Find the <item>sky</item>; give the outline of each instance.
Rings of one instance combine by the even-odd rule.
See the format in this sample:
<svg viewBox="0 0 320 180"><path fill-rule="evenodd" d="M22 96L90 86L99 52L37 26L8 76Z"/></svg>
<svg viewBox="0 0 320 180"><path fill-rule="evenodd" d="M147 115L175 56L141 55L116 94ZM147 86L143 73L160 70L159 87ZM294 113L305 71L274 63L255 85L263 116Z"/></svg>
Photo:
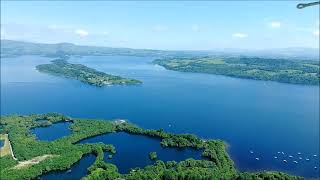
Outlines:
<svg viewBox="0 0 320 180"><path fill-rule="evenodd" d="M68 42L83 45L152 49L175 50L209 50L229 48L234 49L264 49L298 47L308 47L319 48L319 6L310 7L303 9L295 8L299 1L199 1L117 1L41 1L1 1L1 39L7 39L46 43L53 43Z"/></svg>

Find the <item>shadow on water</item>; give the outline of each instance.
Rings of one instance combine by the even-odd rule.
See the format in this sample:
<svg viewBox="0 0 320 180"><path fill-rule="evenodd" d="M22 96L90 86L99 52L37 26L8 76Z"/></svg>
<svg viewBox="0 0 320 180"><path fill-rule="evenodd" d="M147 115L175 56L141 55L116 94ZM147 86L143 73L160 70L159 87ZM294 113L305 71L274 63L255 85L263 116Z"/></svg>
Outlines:
<svg viewBox="0 0 320 180"><path fill-rule="evenodd" d="M47 141L53 141L60 138L64 136L67 136L71 134L69 127L71 124L71 122L58 122L60 123L55 123L49 126L45 127L39 127L31 129L31 133L35 134L38 140ZM41 121L43 120L37 120L37 122Z"/></svg>
<svg viewBox="0 0 320 180"><path fill-rule="evenodd" d="M131 168L139 167L141 168L154 163L155 162L149 159L149 152L156 152L157 154L158 160L169 161L173 160L177 161L181 161L190 158L197 159L201 159L201 155L202 151L197 150L189 148L180 149L174 148L165 148L161 147L159 139L149 137L140 135L133 135L122 132L114 133L101 135L78 142L82 144L89 143L94 143L101 142L107 144L111 144L115 146L116 150L116 154L111 158L113 159L108 159L108 153L105 153L104 158L105 161L114 164L118 167L120 173L128 173Z"/></svg>
<svg viewBox="0 0 320 180"><path fill-rule="evenodd" d="M85 176L87 175L87 170L94 162L96 157L92 154L87 154L89 155L86 155L78 162L71 167L72 168L66 171L57 172L53 172L40 177L41 180L75 180L80 179Z"/></svg>

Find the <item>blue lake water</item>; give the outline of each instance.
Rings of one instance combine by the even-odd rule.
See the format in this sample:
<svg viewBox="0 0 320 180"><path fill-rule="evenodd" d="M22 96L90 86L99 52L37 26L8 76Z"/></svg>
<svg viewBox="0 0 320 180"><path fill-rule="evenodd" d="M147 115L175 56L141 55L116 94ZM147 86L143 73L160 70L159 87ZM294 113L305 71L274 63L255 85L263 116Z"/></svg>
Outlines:
<svg viewBox="0 0 320 180"><path fill-rule="evenodd" d="M55 123L47 127L39 127L31 129L31 133L35 134L38 140L47 141L53 141L60 138L64 136L67 136L71 134L69 127L71 123L69 122L58 122L60 123Z"/></svg>
<svg viewBox="0 0 320 180"><path fill-rule="evenodd" d="M4 140L0 140L0 148L4 146Z"/></svg>
<svg viewBox="0 0 320 180"><path fill-rule="evenodd" d="M169 132L180 133L193 133L203 138L220 138L229 144L229 152L237 167L241 171L277 170L307 177L319 177L319 86L304 86L262 81L248 80L206 74L186 73L170 71L151 63L154 58L117 56L71 58L70 61L74 63L81 63L93 68L112 74L135 78L144 81L141 86L115 86L100 88L87 85L77 81L40 73L34 69L37 64L47 63L52 59L36 56L23 56L25 57L7 58L1 58L1 114L17 113L21 114L59 112L73 117L113 119L121 118L126 119L144 128L162 128ZM302 152L302 159L309 158L311 161L299 160L297 152ZM278 151L286 153L277 159L273 159ZM289 163L282 163L283 159L287 159ZM298 164L292 163L298 158ZM256 161L255 157L259 157L260 161ZM312 157L316 153L318 157ZM289 159L288 155L294 156ZM253 154L249 153L251 149ZM318 167L317 171L314 166Z"/></svg>
<svg viewBox="0 0 320 180"><path fill-rule="evenodd" d="M159 139L138 135L132 135L122 132L114 133L102 135L87 139L80 142L81 143L94 143L101 142L107 144L111 144L115 146L117 152L114 154L112 159L108 159L108 153L105 153L104 161L110 162L116 165L120 173L128 173L131 168L139 167L143 167L154 163L154 161L150 160L149 155L150 152L157 152L157 159L160 160L167 161L174 160L178 162L190 158L197 159L201 159L201 155L202 151L197 151L193 149L189 148L182 149L172 148L162 148Z"/></svg>
<svg viewBox="0 0 320 180"><path fill-rule="evenodd" d="M51 173L41 176L40 180L76 180L80 179L86 175L88 171L86 170L94 163L95 159L95 157L93 154L90 154L86 155L78 162L73 165L70 170L66 171L59 172L55 172Z"/></svg>

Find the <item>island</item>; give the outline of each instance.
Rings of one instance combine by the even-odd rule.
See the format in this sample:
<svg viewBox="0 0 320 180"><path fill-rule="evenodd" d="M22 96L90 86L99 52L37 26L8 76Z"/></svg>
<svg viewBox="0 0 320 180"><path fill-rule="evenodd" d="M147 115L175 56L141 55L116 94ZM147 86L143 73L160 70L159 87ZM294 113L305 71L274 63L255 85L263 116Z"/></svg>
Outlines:
<svg viewBox="0 0 320 180"><path fill-rule="evenodd" d="M204 57L180 58L171 58L157 59L153 62L169 70L185 72L205 73L219 75L223 75L232 77L249 79L271 81L275 81L283 83L310 85L319 85L320 76L319 73L319 61L303 60L273 59L253 57L215 57L208 56Z"/></svg>
<svg viewBox="0 0 320 180"><path fill-rule="evenodd" d="M150 160L156 160L157 158L157 153L155 152L150 152L149 155Z"/></svg>
<svg viewBox="0 0 320 180"><path fill-rule="evenodd" d="M45 114L18 115L18 114L2 116L0 124L2 127L0 134L6 136L12 148L12 152L0 157L0 169L1 179L16 180L35 179L46 173L58 171L65 171L87 154L94 154L96 157L95 161L88 169L88 174L81 180L87 180L124 179L128 180L147 179L163 180L206 179L235 179L239 180L258 179L280 179L293 180L304 179L301 177L293 176L280 172L263 171L263 172L238 172L226 150L226 144L220 140L208 139L204 140L192 134L175 134L166 132L162 129L144 129L125 121L120 122L111 120L81 119L68 117L62 114L54 113L48 113ZM178 162L172 161L164 162L160 160L156 160L153 165L142 167L138 167L132 170L127 174L123 174L119 173L116 165L104 160L104 152L111 154L117 153L115 147L111 144L95 143L77 144L81 140L103 134L117 132L123 132L136 135L141 135L159 139L163 147L170 148L193 148L201 151L204 158L200 160L188 159ZM72 122L70 129L72 133L53 141L43 141L37 140L36 136L30 130L37 127L45 127L60 122ZM36 121L40 119L47 121Z"/></svg>
<svg viewBox="0 0 320 180"><path fill-rule="evenodd" d="M104 73L88 67L81 64L76 64L68 63L66 59L67 58L62 58L54 60L53 60L51 64L45 64L37 65L36 68L39 72L41 72L64 77L78 80L85 83L95 86L100 87L110 85L130 85L141 84L142 82L138 80L116 76Z"/></svg>

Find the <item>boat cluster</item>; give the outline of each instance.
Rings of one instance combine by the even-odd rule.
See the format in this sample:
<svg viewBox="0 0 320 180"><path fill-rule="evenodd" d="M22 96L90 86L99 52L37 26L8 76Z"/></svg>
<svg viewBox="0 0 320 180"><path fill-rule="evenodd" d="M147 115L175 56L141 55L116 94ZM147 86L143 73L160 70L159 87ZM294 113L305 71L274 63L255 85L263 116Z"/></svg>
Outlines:
<svg viewBox="0 0 320 180"><path fill-rule="evenodd" d="M283 162L283 163L287 163L291 160L289 159L293 159L294 157L295 156L291 155L286 156L288 157L288 161L287 159L285 159L284 160L283 157L287 155L286 154L287 153L278 151L277 153L278 154L274 156L274 159L280 159L280 158L281 155L282 158L281 158ZM304 158L300 157L302 156L302 153L300 152L297 153L297 158L300 160L306 159L304 160L307 161L307 162L311 160L308 158ZM291 161L296 164L300 163L296 160ZM319 157L315 154L311 157L315 158ZM260 159L259 157L255 157L255 160L259 161ZM251 149L249 152L250 154L254 154L254 153ZM316 167L315 165L314 169L318 169L317 165Z"/></svg>

